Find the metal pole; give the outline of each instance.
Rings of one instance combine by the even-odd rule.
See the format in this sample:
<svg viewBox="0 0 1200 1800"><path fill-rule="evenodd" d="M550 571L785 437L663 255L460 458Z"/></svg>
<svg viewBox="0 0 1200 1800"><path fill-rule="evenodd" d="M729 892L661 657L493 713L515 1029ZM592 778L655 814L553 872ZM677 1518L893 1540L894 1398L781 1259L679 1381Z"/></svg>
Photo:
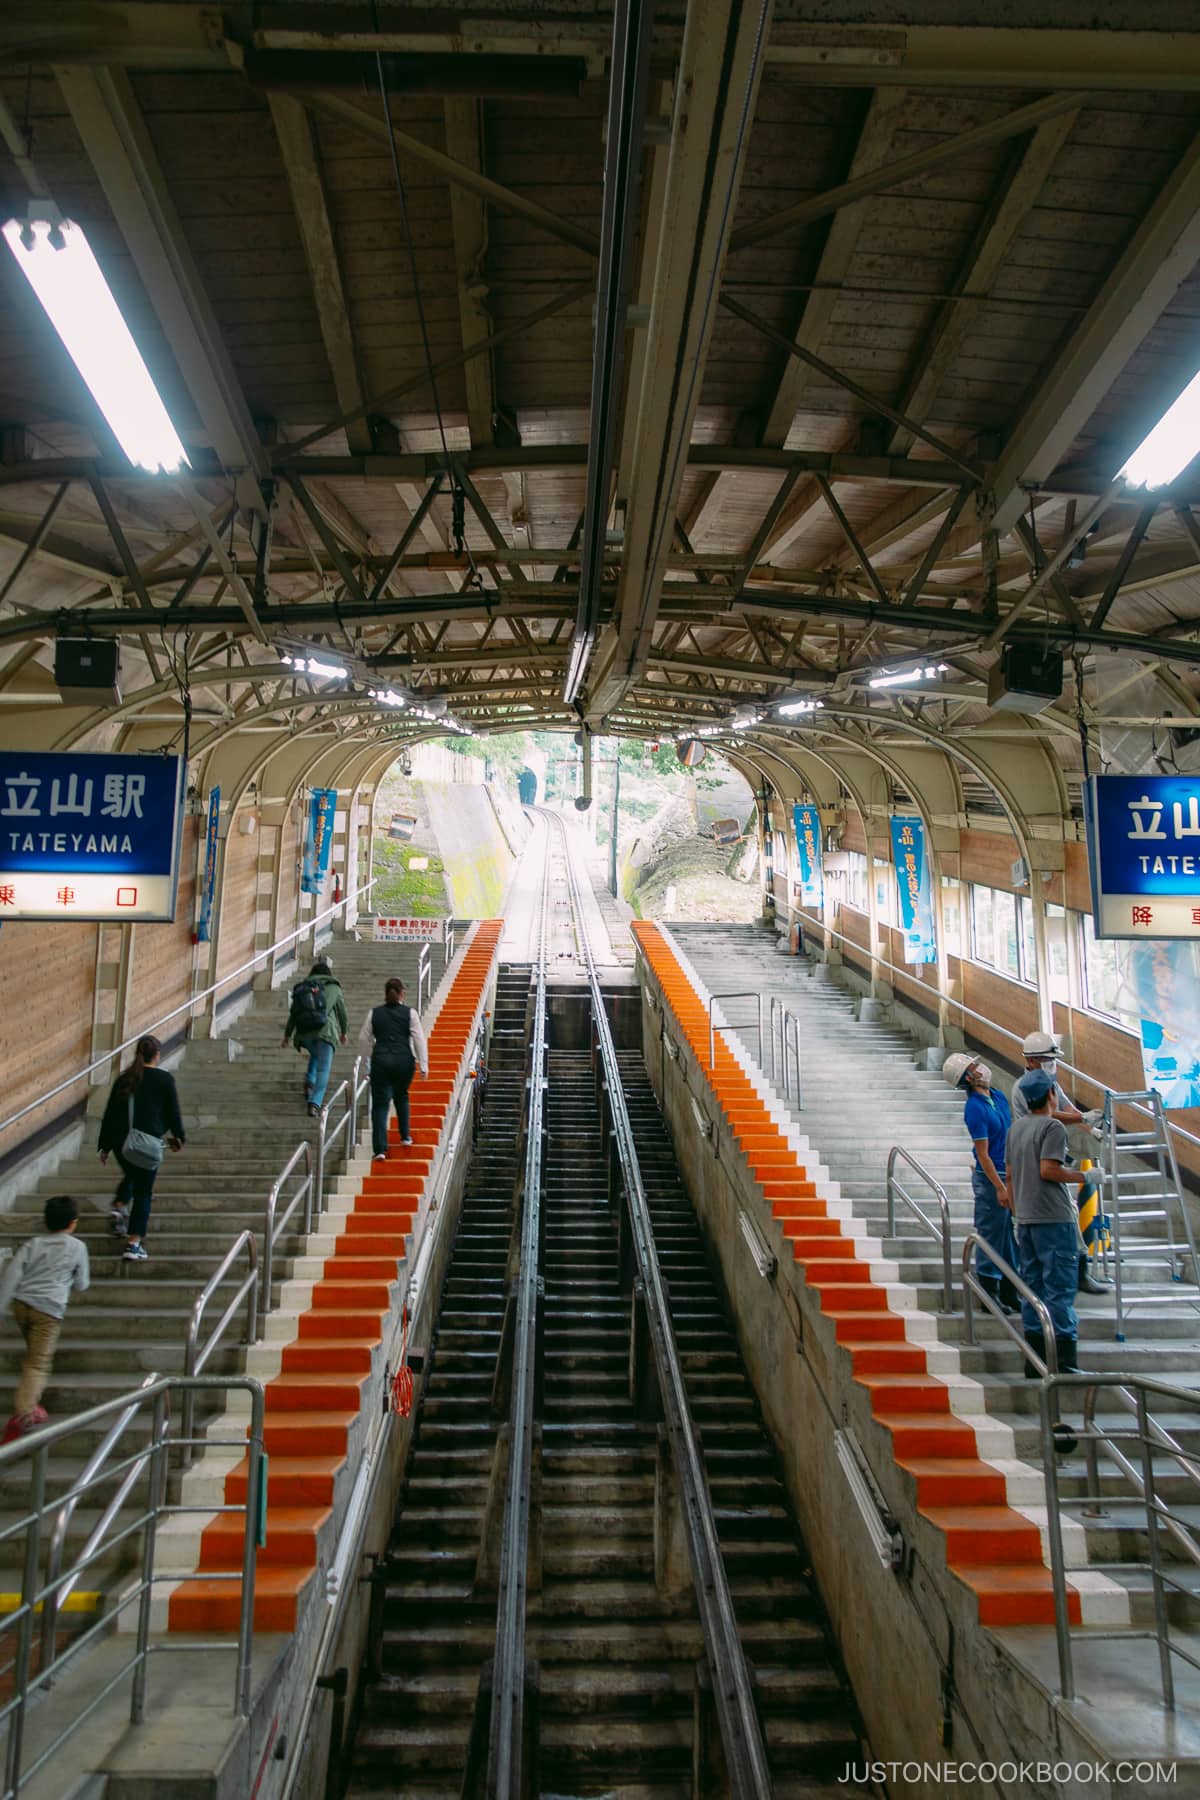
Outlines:
<svg viewBox="0 0 1200 1800"><path fill-rule="evenodd" d="M1057 1459L1053 1430L1057 1412L1057 1383L1052 1379L1043 1382L1040 1394L1042 1449L1047 1505L1047 1524L1055 1605L1055 1625L1060 1674L1060 1688L1064 1700L1073 1700L1074 1690L1068 1595L1062 1535ZM964 1302L969 1310L969 1286L964 1282Z"/></svg>
<svg viewBox="0 0 1200 1800"><path fill-rule="evenodd" d="M131 1724L140 1725L144 1719L153 1595L153 1579L158 1518L164 1503L167 1412L167 1393L164 1389L155 1395L151 1447L146 1520L143 1544L142 1579L138 1610L137 1642L130 1711Z"/></svg>
<svg viewBox="0 0 1200 1800"><path fill-rule="evenodd" d="M251 1389L251 1425L248 1443L248 1463L243 1561L235 1694L235 1706L242 1717L249 1716L257 1541L257 1524L260 1508L265 1400L261 1383Z"/></svg>
<svg viewBox="0 0 1200 1800"><path fill-rule="evenodd" d="M30 1501L30 1525L25 1547L25 1556L22 1580L21 1615L13 1679L17 1702L10 1719L6 1756L6 1789L14 1794L19 1790L22 1747L34 1634L34 1600L39 1580L41 1525L45 1496L47 1465L47 1449L44 1445L35 1453Z"/></svg>
<svg viewBox="0 0 1200 1800"><path fill-rule="evenodd" d="M1161 1504L1155 1491L1146 1396L1145 1390L1139 1385L1136 1392L1137 1420L1147 1521L1148 1546L1155 1616L1155 1633L1158 1645L1161 1681L1164 1707L1174 1711L1175 1703L1167 1602L1163 1586L1159 1529L1159 1515Z"/></svg>

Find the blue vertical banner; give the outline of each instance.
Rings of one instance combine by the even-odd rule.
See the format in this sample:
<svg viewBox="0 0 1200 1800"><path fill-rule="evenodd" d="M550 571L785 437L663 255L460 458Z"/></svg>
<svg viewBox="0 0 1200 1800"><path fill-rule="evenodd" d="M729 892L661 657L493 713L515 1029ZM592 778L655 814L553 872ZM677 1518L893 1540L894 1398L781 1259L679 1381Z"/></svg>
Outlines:
<svg viewBox="0 0 1200 1800"><path fill-rule="evenodd" d="M820 908L824 905L820 817L818 807L811 805L796 805L793 810L798 859L799 883L803 905Z"/></svg>
<svg viewBox="0 0 1200 1800"><path fill-rule="evenodd" d="M932 882L923 823L918 817L893 817L890 822L893 854L898 889L901 925L905 938L905 962L912 964L935 963L937 956L933 903Z"/></svg>
<svg viewBox="0 0 1200 1800"><path fill-rule="evenodd" d="M311 790L307 810L301 885L302 892L317 895L328 873L332 846L337 797L336 789L317 788Z"/></svg>
<svg viewBox="0 0 1200 1800"><path fill-rule="evenodd" d="M196 935L197 941L203 943L209 941L215 888L221 791L218 785L210 790L208 808L199 916Z"/></svg>

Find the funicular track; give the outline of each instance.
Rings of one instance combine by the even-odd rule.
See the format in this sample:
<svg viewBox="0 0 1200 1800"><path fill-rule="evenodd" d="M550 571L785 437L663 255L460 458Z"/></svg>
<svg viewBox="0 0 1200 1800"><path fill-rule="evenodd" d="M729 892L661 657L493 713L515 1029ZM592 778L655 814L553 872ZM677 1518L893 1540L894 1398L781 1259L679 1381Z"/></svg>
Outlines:
<svg viewBox="0 0 1200 1800"><path fill-rule="evenodd" d="M345 1790L353 1795L622 1796L813 1796L839 1788L861 1751L853 1701L842 1679L766 1431L639 1053L616 1051L604 1008L567 835L555 814L544 813L547 849L531 965L501 965L487 1095L389 1553L376 1574L374 1625ZM546 974L569 959L588 978L593 1050L546 1049Z"/></svg>

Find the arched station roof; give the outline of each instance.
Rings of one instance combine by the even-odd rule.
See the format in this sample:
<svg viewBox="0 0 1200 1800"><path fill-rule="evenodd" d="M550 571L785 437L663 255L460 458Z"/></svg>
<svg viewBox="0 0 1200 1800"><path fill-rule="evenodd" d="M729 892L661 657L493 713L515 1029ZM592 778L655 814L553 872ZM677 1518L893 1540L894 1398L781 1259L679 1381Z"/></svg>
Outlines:
<svg viewBox="0 0 1200 1800"><path fill-rule="evenodd" d="M0 737L8 745L152 748L181 741L187 694L192 757L237 789L269 769L275 793L315 777L359 784L446 716L481 733L558 724L657 737L759 717L729 749L747 767L870 795L875 769L942 820L991 810L1033 830L1077 813L1081 720L1097 740L1153 729L1152 745L1183 754L1200 709L1200 465L1149 495L1116 479L1127 456L1200 367L1200 30L1178 0L1060 5L1050 30L1032 5L945 8L920 0L842 7L698 0L682 6L481 4L467 12L418 5L7 3L0 21L0 166L6 218L53 208L84 226L188 450L188 476L145 475L129 466L10 256L0 254ZM62 633L118 637L124 700L117 710L63 707L52 677L54 642ZM987 676L1010 638L1066 655L1063 699L1032 719L988 709ZM927 658L947 668L921 690L871 690L872 675ZM285 656L343 665L345 678L301 675ZM781 721L771 707L807 696L822 708Z"/></svg>

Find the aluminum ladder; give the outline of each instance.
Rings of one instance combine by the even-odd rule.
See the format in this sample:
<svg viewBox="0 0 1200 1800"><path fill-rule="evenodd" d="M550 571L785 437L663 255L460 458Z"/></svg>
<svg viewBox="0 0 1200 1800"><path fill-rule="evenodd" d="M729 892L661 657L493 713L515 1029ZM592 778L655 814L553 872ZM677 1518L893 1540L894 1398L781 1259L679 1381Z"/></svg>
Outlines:
<svg viewBox="0 0 1200 1800"><path fill-rule="evenodd" d="M1183 1196L1177 1160L1158 1091L1106 1093L1102 1127L1102 1163L1106 1209L1110 1216L1116 1311L1116 1341L1125 1342L1125 1322L1137 1308L1190 1306L1200 1312L1200 1274L1195 1243ZM1164 1264L1171 1286L1126 1287L1123 1276L1125 1263ZM1149 1116L1132 1130L1118 1127L1118 1109L1132 1107ZM1190 1291L1179 1292L1179 1284L1190 1284Z"/></svg>

